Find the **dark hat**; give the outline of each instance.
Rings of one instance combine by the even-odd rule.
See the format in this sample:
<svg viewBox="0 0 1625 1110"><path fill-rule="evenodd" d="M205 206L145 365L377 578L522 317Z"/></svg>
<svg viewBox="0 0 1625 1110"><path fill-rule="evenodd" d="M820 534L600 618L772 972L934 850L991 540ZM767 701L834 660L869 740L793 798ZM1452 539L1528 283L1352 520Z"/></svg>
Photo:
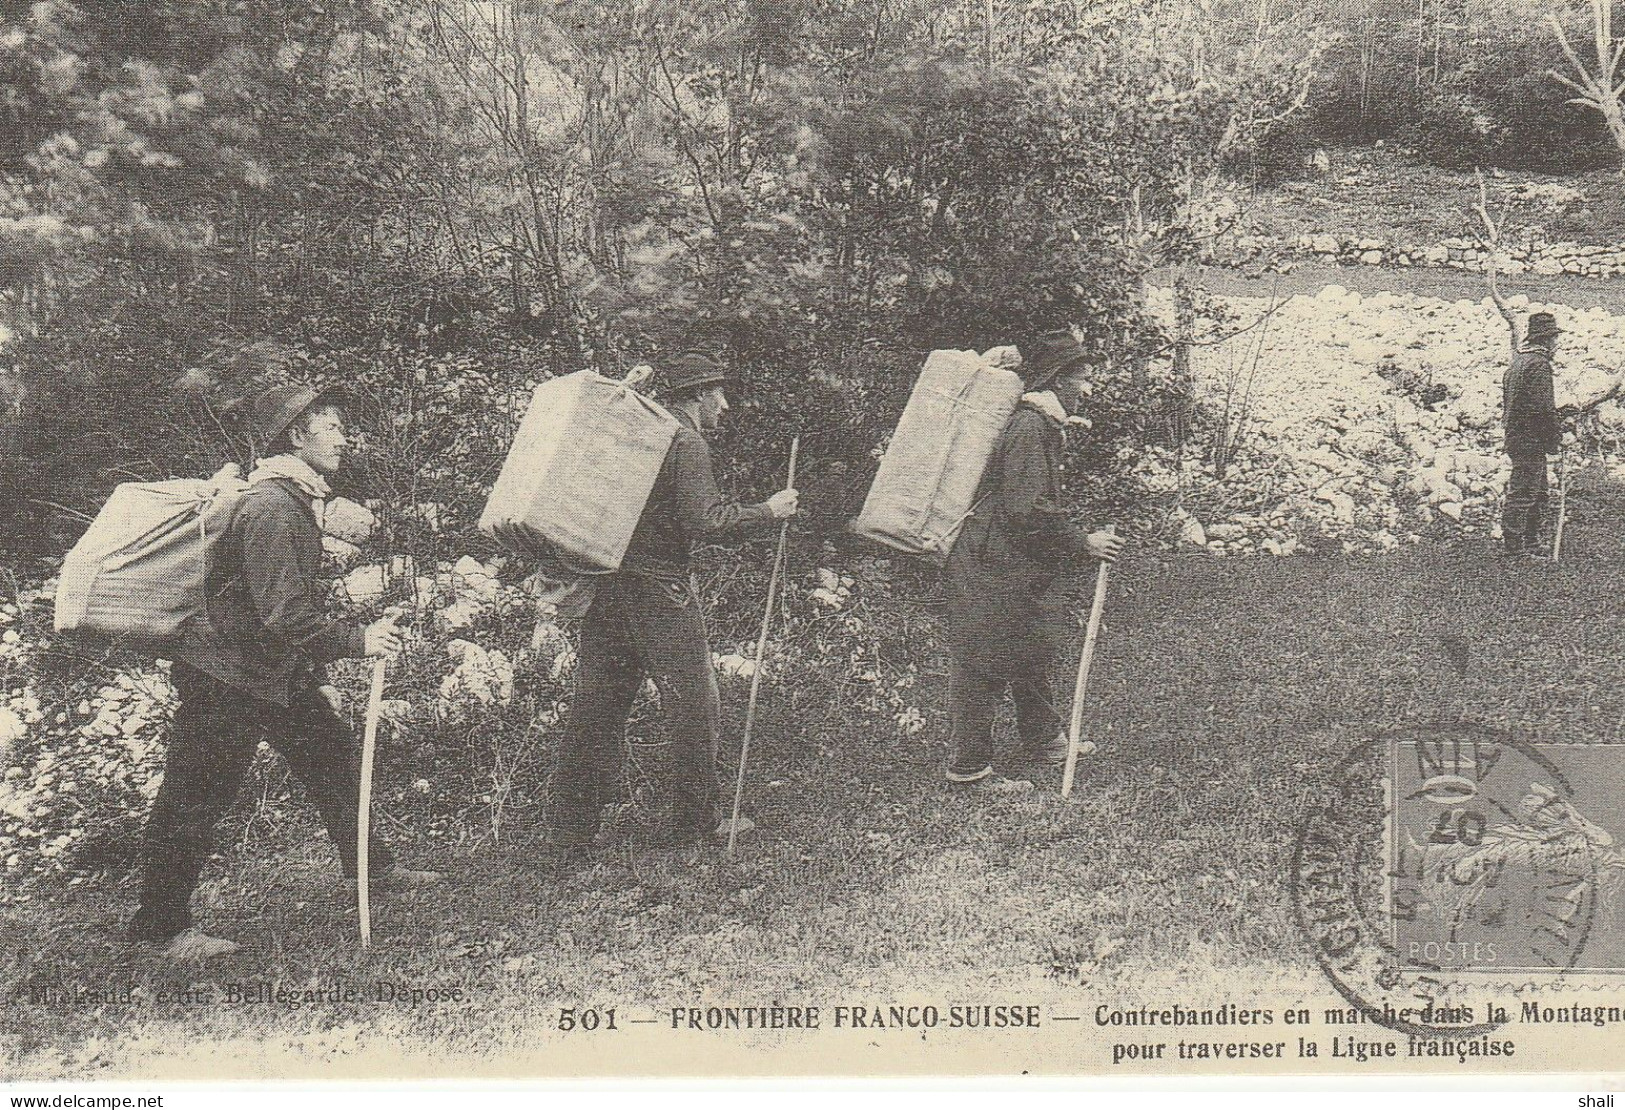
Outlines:
<svg viewBox="0 0 1625 1110"><path fill-rule="evenodd" d="M1042 334L1024 348L1021 372L1027 389L1035 391L1048 387L1066 371L1086 357L1086 351L1073 337L1069 329L1059 328Z"/></svg>
<svg viewBox="0 0 1625 1110"><path fill-rule="evenodd" d="M345 396L342 390L333 386L320 386L302 383L286 383L272 387L254 399L250 406L248 417L250 430L258 447L264 447L274 443L303 412L320 402L334 404L342 402Z"/></svg>
<svg viewBox="0 0 1625 1110"><path fill-rule="evenodd" d="M698 349L690 349L676 356L666 364L663 374L665 391L674 396L683 396L711 386L720 385L727 381L728 376L724 367L713 353Z"/></svg>
<svg viewBox="0 0 1625 1110"><path fill-rule="evenodd" d="M1554 315L1548 312L1537 312L1529 315L1526 338L1530 340L1537 340L1549 338L1560 334Z"/></svg>

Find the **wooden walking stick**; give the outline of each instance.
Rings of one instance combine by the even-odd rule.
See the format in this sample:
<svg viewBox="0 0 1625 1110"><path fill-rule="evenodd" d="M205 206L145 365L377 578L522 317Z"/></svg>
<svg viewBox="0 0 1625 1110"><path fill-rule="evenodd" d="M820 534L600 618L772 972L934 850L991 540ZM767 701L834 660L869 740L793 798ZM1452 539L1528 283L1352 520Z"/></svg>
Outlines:
<svg viewBox="0 0 1625 1110"><path fill-rule="evenodd" d="M771 578L766 608L757 644L749 694L746 720L737 772L735 793L729 825L727 852L730 857L735 851L746 768L755 719L769 628L776 603L779 583L784 564L789 521L787 517L781 526ZM799 436L795 436L791 444L786 489L794 487L799 447Z"/></svg>
<svg viewBox="0 0 1625 1110"><path fill-rule="evenodd" d="M1061 797L1069 799L1073 787L1076 764L1079 753L1084 699L1088 677L1101 622L1111 563L1102 561L1099 567L1086 633L1075 684L1070 719L1067 754L1061 790Z"/></svg>
<svg viewBox="0 0 1625 1110"><path fill-rule="evenodd" d="M1554 535L1552 558L1554 563L1560 560L1566 516L1566 500L1570 478L1566 452L1559 455L1558 467L1559 473L1558 511Z"/></svg>
<svg viewBox="0 0 1625 1110"><path fill-rule="evenodd" d="M380 656L374 663L364 729L358 810L357 883L361 945L364 950L370 948L371 933L369 884L370 812L375 745L385 681L386 659Z"/></svg>

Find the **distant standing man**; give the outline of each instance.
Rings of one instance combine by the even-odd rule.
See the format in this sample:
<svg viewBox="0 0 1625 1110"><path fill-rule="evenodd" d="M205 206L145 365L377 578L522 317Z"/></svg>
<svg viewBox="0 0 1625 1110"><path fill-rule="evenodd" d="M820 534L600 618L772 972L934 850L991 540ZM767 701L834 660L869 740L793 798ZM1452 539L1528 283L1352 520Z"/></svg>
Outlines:
<svg viewBox="0 0 1625 1110"><path fill-rule="evenodd" d="M1529 316L1525 341L1517 352L1503 381L1503 403L1505 426L1505 450L1512 463L1502 521L1503 549L1506 556L1528 556L1541 554L1539 543L1548 497L1548 456L1560 451L1561 436L1554 394L1552 363L1559 331L1553 314L1539 311Z"/></svg>
<svg viewBox="0 0 1625 1110"><path fill-rule="evenodd" d="M946 779L957 788L995 794L1023 793L1033 788L1032 781L994 774L992 723L1007 688L1016 708L1021 760L1054 767L1065 762L1067 743L1047 672L1065 633L1066 617L1050 588L1068 564L1080 560L1114 561L1123 541L1106 530L1087 532L1073 525L1063 504L1061 478L1065 423L1089 392L1084 350L1065 329L1044 334L1024 350L1023 377L1028 391L1000 437L978 490L976 508L953 547L947 566L947 625L952 658L950 679L951 753ZM1093 572L1091 564L1072 573Z"/></svg>
<svg viewBox="0 0 1625 1110"><path fill-rule="evenodd" d="M349 443L337 400L313 387L283 384L256 398L249 415L263 455L208 571L205 610L186 625L170 674L180 697L169 738L163 779L146 829L143 859L144 885L130 931L135 939L160 943L172 959L203 959L235 951L238 945L193 927L188 903L212 846L214 825L230 806L262 740L279 750L313 802L335 844L346 875L355 877L360 748L339 716L340 693L320 679L321 665L339 657L393 655L401 645L391 617L362 627L329 619L323 611L321 507L329 495L328 480L342 468ZM371 849L379 886L435 882L437 873L403 869L380 843Z"/></svg>
<svg viewBox="0 0 1625 1110"><path fill-rule="evenodd" d="M668 782L661 784L654 841L673 846L703 840L716 830L720 819L716 767L720 706L698 589L691 570L692 544L766 531L797 512L797 491L785 488L760 504L743 505L719 491L706 439L728 410L725 368L708 352L690 351L678 356L664 372L666 397L679 426L618 572L593 578L595 590L583 620L574 698L549 780L548 803L551 844L560 865L579 860L590 846L606 804L614 800L625 743L625 728L633 703L646 678L654 680L672 752Z"/></svg>

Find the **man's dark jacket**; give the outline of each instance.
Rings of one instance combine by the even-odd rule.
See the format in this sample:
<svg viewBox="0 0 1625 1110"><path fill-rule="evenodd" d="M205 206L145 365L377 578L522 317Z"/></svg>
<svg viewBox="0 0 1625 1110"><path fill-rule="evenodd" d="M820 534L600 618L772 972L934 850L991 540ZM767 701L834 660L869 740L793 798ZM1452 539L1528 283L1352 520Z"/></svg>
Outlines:
<svg viewBox="0 0 1625 1110"><path fill-rule="evenodd" d="M685 581L689 573L693 543L766 529L776 521L766 503L744 505L724 495L716 483L709 446L686 413L678 412L679 427L621 563L621 571Z"/></svg>
<svg viewBox="0 0 1625 1110"><path fill-rule="evenodd" d="M335 658L363 655L363 629L327 618L324 609L326 584L321 577L322 539L310 498L291 480L274 479L255 483L243 496L228 531L216 547L208 572L206 610L187 624L176 658L242 692L286 708L298 687L314 680L316 667Z"/></svg>
<svg viewBox="0 0 1625 1110"><path fill-rule="evenodd" d="M1505 452L1512 457L1542 457L1558 452L1560 445L1560 431L1556 413L1551 356L1543 349L1529 344L1517 352L1503 382L1503 406L1505 426Z"/></svg>
<svg viewBox="0 0 1625 1110"><path fill-rule="evenodd" d="M1062 504L1062 427L1055 419L1024 403L1010 418L988 464L977 495L976 509L953 546L947 566L949 644L958 662L990 676L1008 676L1048 664L1064 636L1064 615L1049 587L1068 561L1088 553L1086 531L1072 524Z"/></svg>

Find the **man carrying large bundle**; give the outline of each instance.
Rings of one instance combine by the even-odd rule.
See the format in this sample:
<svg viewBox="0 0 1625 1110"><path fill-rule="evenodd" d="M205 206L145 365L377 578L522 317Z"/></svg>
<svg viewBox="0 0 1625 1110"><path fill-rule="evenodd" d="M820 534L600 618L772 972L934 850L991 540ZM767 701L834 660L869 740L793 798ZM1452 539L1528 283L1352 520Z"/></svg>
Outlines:
<svg viewBox="0 0 1625 1110"><path fill-rule="evenodd" d="M386 656L399 651L400 637L389 617L360 628L324 616L319 511L349 446L335 398L310 386L282 385L257 398L250 412L254 433L266 450L207 569L205 609L183 626L171 673L180 700L170 733L164 776L147 825L143 857L144 885L130 931L135 939L163 943L170 957L201 959L233 952L238 945L193 928L188 903L211 847L213 826L230 806L262 739L279 750L314 802L350 877L356 869L359 752L353 736L337 715L340 694L318 677L322 663L345 656ZM370 849L380 885L432 883L439 875L399 867L380 844Z"/></svg>
<svg viewBox="0 0 1625 1110"><path fill-rule="evenodd" d="M1512 462L1502 521L1503 551L1508 556L1535 556L1541 553L1540 538L1548 496L1548 455L1557 454L1561 445L1559 418L1555 403L1552 364L1559 330L1552 313L1537 312L1530 315L1525 341L1515 355L1503 382L1505 450Z"/></svg>
<svg viewBox="0 0 1625 1110"><path fill-rule="evenodd" d="M950 678L951 750L947 780L960 788L998 794L1031 791L1032 782L994 774L992 722L1007 687L1015 703L1022 757L1054 766L1066 761L1067 743L1047 672L1066 622L1049 589L1068 561L1079 558L1113 561L1123 541L1106 530L1086 533L1072 524L1061 502L1061 469L1064 425L1088 391L1083 348L1064 329L1043 335L1023 353L1022 377L1028 391L1005 427L982 478L975 509L950 553L947 565L947 627L953 660Z"/></svg>
<svg viewBox="0 0 1625 1110"><path fill-rule="evenodd" d="M677 357L665 372L665 393L679 425L618 571L593 577L594 597L583 619L575 694L547 788L551 841L563 864L580 857L588 848L618 780L627 719L645 678L654 680L672 749L670 781L663 783L654 840L671 845L691 843L709 835L719 826L717 764L719 700L698 592L690 567L692 544L768 530L797 511L797 491L785 488L761 504L742 505L719 492L705 435L715 430L727 409L724 368L707 352L691 351Z"/></svg>

